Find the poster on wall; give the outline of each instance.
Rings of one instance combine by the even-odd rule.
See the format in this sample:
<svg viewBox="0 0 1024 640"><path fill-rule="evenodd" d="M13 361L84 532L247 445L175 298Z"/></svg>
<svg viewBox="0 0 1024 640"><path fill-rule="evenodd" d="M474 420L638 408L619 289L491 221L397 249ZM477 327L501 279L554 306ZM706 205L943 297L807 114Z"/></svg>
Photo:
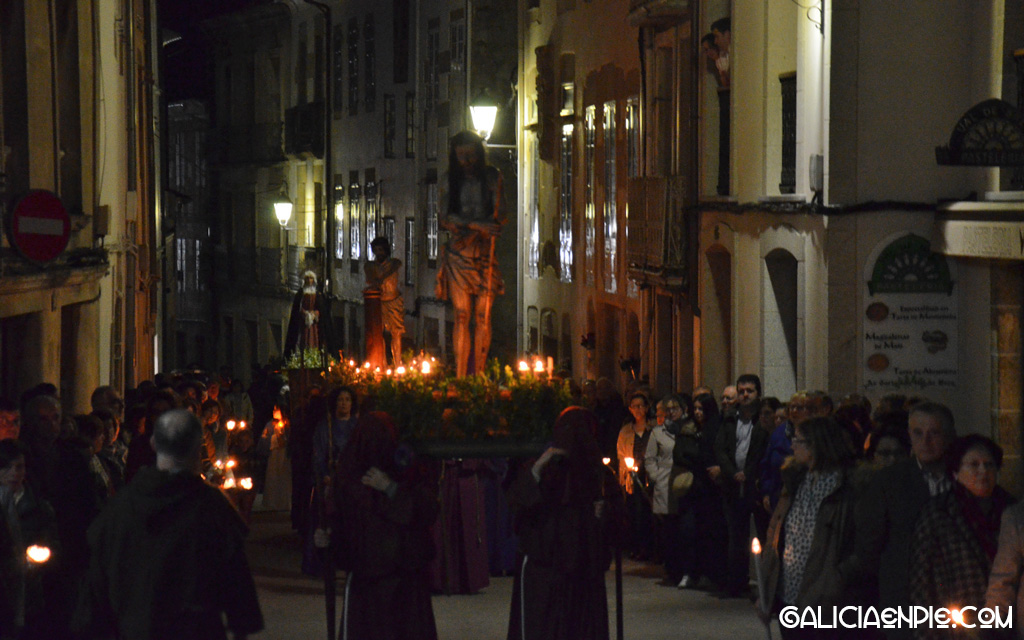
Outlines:
<svg viewBox="0 0 1024 640"><path fill-rule="evenodd" d="M950 264L945 257L932 251L928 240L914 233L880 242L867 266L867 293L862 311L864 392L876 397L890 393L914 394L927 390L933 393L954 389L958 383L958 358L957 339L958 317L957 298L954 294L955 283Z"/></svg>

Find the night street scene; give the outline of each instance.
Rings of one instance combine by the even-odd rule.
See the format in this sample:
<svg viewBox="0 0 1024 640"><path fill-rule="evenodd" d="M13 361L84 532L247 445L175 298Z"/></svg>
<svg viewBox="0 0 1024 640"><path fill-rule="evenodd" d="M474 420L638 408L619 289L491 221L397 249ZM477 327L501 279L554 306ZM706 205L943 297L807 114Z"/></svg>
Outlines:
<svg viewBox="0 0 1024 640"><path fill-rule="evenodd" d="M0 0L0 640L197 640L322 638L329 640L1024 639L1024 278L1024 0Z"/></svg>

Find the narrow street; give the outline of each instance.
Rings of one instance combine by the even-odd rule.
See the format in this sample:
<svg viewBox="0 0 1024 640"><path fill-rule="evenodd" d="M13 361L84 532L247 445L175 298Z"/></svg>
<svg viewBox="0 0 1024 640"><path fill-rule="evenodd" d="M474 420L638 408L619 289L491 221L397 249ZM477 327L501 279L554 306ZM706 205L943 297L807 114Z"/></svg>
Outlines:
<svg viewBox="0 0 1024 640"><path fill-rule="evenodd" d="M623 567L624 638L640 640L675 640L684 636L690 640L765 638L765 632L756 615L752 604L744 600L720 600L702 591L682 590L660 585L661 575L656 566L625 560ZM247 546L267 629L257 637L269 639L304 638L326 638L325 606L322 582L300 573L301 557L297 535L291 531L287 513L256 511ZM500 640L506 637L512 577L492 577L490 586L477 595L435 596L433 602L440 640ZM615 638L614 570L607 572L610 637ZM342 610L343 584L339 584L338 613ZM772 635L779 637L776 624Z"/></svg>

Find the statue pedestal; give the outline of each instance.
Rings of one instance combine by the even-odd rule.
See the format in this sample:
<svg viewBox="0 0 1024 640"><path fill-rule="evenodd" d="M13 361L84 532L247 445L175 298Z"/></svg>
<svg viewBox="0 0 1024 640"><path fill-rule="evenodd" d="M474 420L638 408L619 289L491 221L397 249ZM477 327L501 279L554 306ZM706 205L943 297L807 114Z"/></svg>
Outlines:
<svg viewBox="0 0 1024 640"><path fill-rule="evenodd" d="M374 367L385 368L387 363L383 333L383 327L381 297L381 291L377 289L367 289L363 291L364 303L365 359Z"/></svg>

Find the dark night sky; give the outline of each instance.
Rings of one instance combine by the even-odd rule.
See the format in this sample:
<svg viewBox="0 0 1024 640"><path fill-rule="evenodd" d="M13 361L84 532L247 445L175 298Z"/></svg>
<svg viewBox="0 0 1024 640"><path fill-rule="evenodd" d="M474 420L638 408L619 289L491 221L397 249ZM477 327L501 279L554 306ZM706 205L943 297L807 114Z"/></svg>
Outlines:
<svg viewBox="0 0 1024 640"><path fill-rule="evenodd" d="M223 14L241 10L254 5L269 3L273 0L158 0L158 19L162 29L169 29L181 35L183 40L166 47L162 72L166 101L171 102L187 98L196 98L206 100L212 98L212 71L208 62L208 50L200 32L200 25L204 20Z"/></svg>

